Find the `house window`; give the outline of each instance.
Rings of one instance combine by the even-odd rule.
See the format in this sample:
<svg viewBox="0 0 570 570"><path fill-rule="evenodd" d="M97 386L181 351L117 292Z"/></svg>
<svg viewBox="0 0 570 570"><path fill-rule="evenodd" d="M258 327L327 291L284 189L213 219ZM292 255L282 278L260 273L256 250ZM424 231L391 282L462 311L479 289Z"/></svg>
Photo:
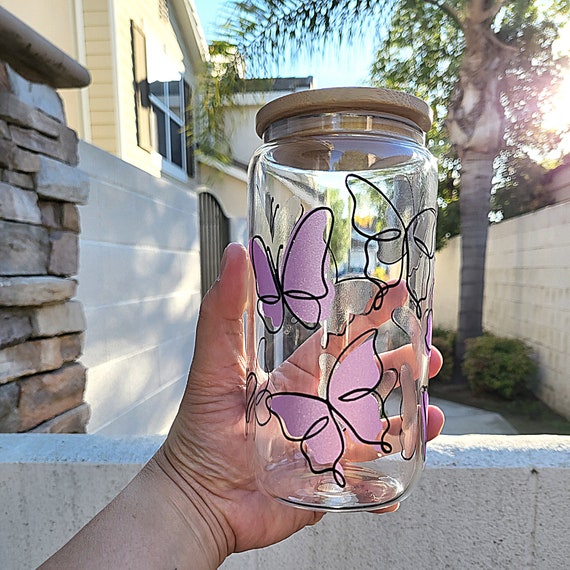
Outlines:
<svg viewBox="0 0 570 570"><path fill-rule="evenodd" d="M185 112L186 104L184 96L184 84L182 80L163 82L156 81L150 84L150 98L156 122L155 145L157 152L170 162L186 170L186 160L185 145L186 141L185 124Z"/></svg>
<svg viewBox="0 0 570 570"><path fill-rule="evenodd" d="M191 129L186 128L193 120L190 110L191 90L187 82L182 79L180 68L166 59L159 49L150 47L148 52L145 35L135 23L131 22L136 117L137 121L137 142L140 147L150 152L156 152L162 156L162 170L176 176L185 173L193 178L195 171L193 145L191 138Z"/></svg>

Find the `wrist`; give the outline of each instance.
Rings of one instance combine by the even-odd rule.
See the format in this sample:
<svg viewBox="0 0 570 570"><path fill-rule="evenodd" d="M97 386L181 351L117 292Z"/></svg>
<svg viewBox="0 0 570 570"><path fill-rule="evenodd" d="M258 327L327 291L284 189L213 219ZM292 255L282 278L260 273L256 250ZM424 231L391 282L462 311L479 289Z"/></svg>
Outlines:
<svg viewBox="0 0 570 570"><path fill-rule="evenodd" d="M156 455L116 498L70 541L42 565L42 569L79 568L85 569L118 568L156 569L189 568L196 570L211 570L218 567L230 551L222 529L203 498L190 487L177 480L173 473L164 470L160 458Z"/></svg>
<svg viewBox="0 0 570 570"><path fill-rule="evenodd" d="M175 533L185 537L189 558L193 568L217 568L234 550L235 538L223 515L216 507L216 499L209 490L202 486L197 477L192 476L186 472L181 473L169 458L168 450L162 447L144 468L160 487L160 492L172 507L176 517L170 521ZM200 564L197 564L197 551L200 555ZM200 548L197 550L192 542ZM189 541L190 536L195 540Z"/></svg>

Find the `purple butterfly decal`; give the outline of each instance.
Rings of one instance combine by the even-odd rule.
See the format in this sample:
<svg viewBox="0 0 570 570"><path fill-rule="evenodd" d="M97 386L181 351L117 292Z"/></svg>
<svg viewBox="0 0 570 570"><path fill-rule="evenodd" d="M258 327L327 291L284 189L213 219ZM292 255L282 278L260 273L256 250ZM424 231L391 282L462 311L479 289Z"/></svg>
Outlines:
<svg viewBox="0 0 570 570"><path fill-rule="evenodd" d="M293 392L282 392L271 395L267 400L271 413L279 419L284 436L289 440L300 443L300 448L314 474L332 473L335 481L341 488L347 484L340 462L346 449L345 432L353 442L373 445L375 449L389 454L393 447L382 439L389 429L389 421L384 411L383 400L376 391L379 387L384 373L382 362L374 348L374 341L377 331L367 331L350 344L343 352L333 367L327 382L325 397Z"/></svg>
<svg viewBox="0 0 570 570"><path fill-rule="evenodd" d="M425 208L411 216L407 223L394 203L380 188L365 178L356 174L348 174L345 183L353 201L352 218L353 229L366 239L365 251L366 257L366 277L379 284L382 291L397 284L404 278L418 318L422 317L423 310L422 306L432 293L429 289L431 281L431 262L435 254L436 209L432 208ZM362 184L376 192L381 203L381 209L392 225L382 227L378 232L371 229L362 229L356 221L358 204L357 187ZM386 266L400 264L399 276L389 284L370 274L368 268L372 262L369 249L371 245L377 248L375 256L380 263Z"/></svg>
<svg viewBox="0 0 570 570"><path fill-rule="evenodd" d="M329 318L334 297L334 285L326 276L329 265L329 245L331 237L333 215L330 209L321 207L312 210L301 217L295 225L284 248L280 244L277 255L277 259L273 259L271 249L258 234L250 240L250 256L256 280L257 301L257 309L269 332L274 333L280 330L283 324L286 309L308 329L316 329L320 320Z"/></svg>

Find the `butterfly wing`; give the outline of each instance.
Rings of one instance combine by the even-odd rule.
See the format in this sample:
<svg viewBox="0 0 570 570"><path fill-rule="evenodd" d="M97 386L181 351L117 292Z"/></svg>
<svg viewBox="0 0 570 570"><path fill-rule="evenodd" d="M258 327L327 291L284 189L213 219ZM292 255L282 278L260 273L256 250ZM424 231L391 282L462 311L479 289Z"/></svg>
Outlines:
<svg viewBox="0 0 570 570"><path fill-rule="evenodd" d="M315 328L321 319L326 319L330 316L332 304L334 297L334 285L327 277L327 272L330 265L329 248L333 216L331 210L323 207L311 210L298 221L291 234L284 252L281 268L281 280L284 300L293 315L305 324L309 328Z"/></svg>
<svg viewBox="0 0 570 570"><path fill-rule="evenodd" d="M419 422L421 421L420 416L422 412L417 400L416 385L412 371L408 364L402 364L400 371L400 383L402 391L401 417L402 421L400 434L401 452L403 458L408 460L412 458L415 452L418 439Z"/></svg>
<svg viewBox="0 0 570 570"><path fill-rule="evenodd" d="M272 327L267 327L273 332L279 330L283 322L283 300L276 273L275 267L270 250L265 244L260 236L254 236L250 241L249 248L250 258L255 276L257 296L258 298L257 308L258 312L262 318L266 317L270 320Z"/></svg>
<svg viewBox="0 0 570 570"><path fill-rule="evenodd" d="M323 338L322 345L325 349L331 336L340 336L345 334L347 326L358 316L368 314L376 308L375 304L375 300L379 292L378 284L368 279L361 277L351 277L336 281L334 286L335 292L330 318L327 322L327 326L323 328ZM347 320L346 314L350 315Z"/></svg>
<svg viewBox="0 0 570 570"><path fill-rule="evenodd" d="M346 187L351 197L352 203L351 223L353 230L366 239L363 247L366 262L365 271L366 276L378 284L385 293L389 281L394 284L400 283L403 272L403 261L406 250L406 234L405 225L396 207L385 193L377 186L365 178L355 174L348 174L345 180Z"/></svg>
<svg viewBox="0 0 570 570"><path fill-rule="evenodd" d="M432 208L427 208L418 213L411 221L407 232L408 250L408 288L412 299L416 305L416 312L419 318L422 312L422 303L429 298L430 292L432 269L431 265L435 252L436 211Z"/></svg>
<svg viewBox="0 0 570 570"><path fill-rule="evenodd" d="M435 251L435 246L436 234L435 236L437 215L435 208L426 208L418 213L411 222L409 231L411 238L413 244L420 254L422 254L429 258L433 258Z"/></svg>
<svg viewBox="0 0 570 570"><path fill-rule="evenodd" d="M280 421L283 433L287 439L301 443L301 449L314 473L333 472L338 483L338 476L342 476L338 463L344 451L344 440L341 430L332 416L330 408L324 400L315 396L297 393L279 393L271 395L269 404L271 410Z"/></svg>
<svg viewBox="0 0 570 570"><path fill-rule="evenodd" d="M384 430L382 419L382 411L380 403L374 391L378 386L382 377L382 362L376 354L374 347L374 335L364 342L363 338L370 335L369 331L352 342L340 357L337 365L333 368L328 385L328 397L331 404L351 432L351 437L356 441L367 443L381 443L380 439Z"/></svg>

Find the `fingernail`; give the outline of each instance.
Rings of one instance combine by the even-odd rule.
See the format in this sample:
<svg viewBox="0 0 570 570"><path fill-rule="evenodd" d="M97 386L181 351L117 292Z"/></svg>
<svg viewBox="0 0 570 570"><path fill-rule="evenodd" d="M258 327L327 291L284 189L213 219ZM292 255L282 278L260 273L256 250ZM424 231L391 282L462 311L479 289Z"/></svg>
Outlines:
<svg viewBox="0 0 570 570"><path fill-rule="evenodd" d="M228 252L227 254L227 247L226 247L223 253L222 259L221 259L219 272L218 279L219 281L222 277L227 263Z"/></svg>
<svg viewBox="0 0 570 570"><path fill-rule="evenodd" d="M226 267L229 255L229 250L233 244L231 243L229 244L228 244L224 250L222 258L220 264L219 276L218 279L222 278L225 268Z"/></svg>

